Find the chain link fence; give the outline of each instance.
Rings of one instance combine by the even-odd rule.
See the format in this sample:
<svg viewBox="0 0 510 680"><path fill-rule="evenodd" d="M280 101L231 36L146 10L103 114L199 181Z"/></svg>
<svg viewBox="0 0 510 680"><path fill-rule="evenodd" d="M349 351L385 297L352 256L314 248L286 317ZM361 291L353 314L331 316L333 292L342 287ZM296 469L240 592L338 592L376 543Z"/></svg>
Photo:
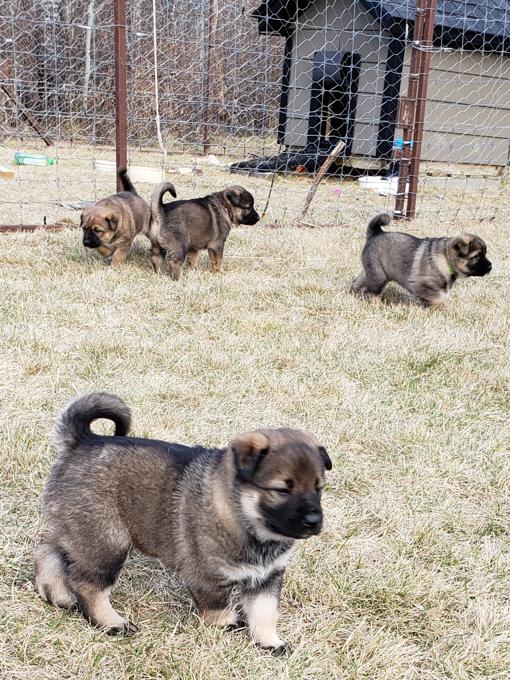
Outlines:
<svg viewBox="0 0 510 680"><path fill-rule="evenodd" d="M270 223L291 224L297 221L314 173L339 139L346 142L334 175L323 182L307 218L312 225L364 224L371 211L394 208L399 159L407 143L403 128L409 83L413 78L411 58L416 11L416 0L384 1L216 0L132 0L127 15L128 93L128 155L133 178L147 198L154 183L165 178L175 181L180 198L198 195L240 182L255 194L260 209L268 205L266 218ZM0 224L39 224L60 221L77 222L80 205L115 191L115 96L114 17L112 0L4 0L0 5ZM418 195L418 214L431 215L442 221L491 219L509 214L506 183L510 130L510 10L504 0L437 0L434 39L416 47L431 53L431 60ZM232 174L233 163L242 174Z"/></svg>

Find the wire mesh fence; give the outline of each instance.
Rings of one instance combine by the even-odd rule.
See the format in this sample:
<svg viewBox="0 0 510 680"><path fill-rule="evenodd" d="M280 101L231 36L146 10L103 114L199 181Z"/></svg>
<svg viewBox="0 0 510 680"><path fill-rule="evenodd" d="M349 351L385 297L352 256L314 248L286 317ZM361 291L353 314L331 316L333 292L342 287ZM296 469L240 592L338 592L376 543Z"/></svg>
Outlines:
<svg viewBox="0 0 510 680"><path fill-rule="evenodd" d="M399 156L414 144L412 133L406 142L402 127L409 82L415 77L411 64L417 1L287 0L197 0L133 0L127 10L128 100L128 155L133 177L147 197L154 183L165 178L174 180L181 198L201 194L240 182L254 193L261 208L268 202L267 220L284 224L297 221L311 178L340 139L346 142L333 176L324 181L306 219L317 225L364 223L370 211L394 208ZM4 0L0 5L0 223L78 222L75 207L115 191L115 93L114 13L112 0ZM510 133L510 10L504 0L437 0L434 40L414 47L431 55L418 196L418 213L446 221L505 217L510 211L506 182Z"/></svg>

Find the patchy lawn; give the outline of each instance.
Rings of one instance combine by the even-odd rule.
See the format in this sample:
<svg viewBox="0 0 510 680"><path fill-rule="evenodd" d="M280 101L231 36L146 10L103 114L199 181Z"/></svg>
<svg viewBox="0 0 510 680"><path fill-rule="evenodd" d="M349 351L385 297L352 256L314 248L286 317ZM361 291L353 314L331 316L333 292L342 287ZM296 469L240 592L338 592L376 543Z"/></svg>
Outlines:
<svg viewBox="0 0 510 680"><path fill-rule="evenodd" d="M178 283L153 274L143 238L125 268L116 271L82 248L78 231L1 236L0 262L2 326L0 440L0 667L9 680L78 678L265 679L507 679L510 666L510 608L509 275L510 229L506 220L471 222L468 228L487 240L494 271L485 279L460 280L444 310L424 310L396 288L389 289L385 304L352 298L345 290L358 270L365 224L382 199L345 183L343 220L315 217L338 226L325 229L267 228L272 216L258 226L234 230L227 244L224 274L212 275L204 256L196 273L187 271ZM289 657L274 658L256 650L244 632L220 632L199 621L184 590L159 564L138 556L131 558L112 597L115 607L139 625L141 631L131 639L117 641L90 627L77 615L54 610L39 599L32 583L31 551L41 527L40 494L54 458L52 434L56 416L71 397L95 389L117 392L133 408L135 435L209 445L225 445L237 432L259 426L295 426L314 430L330 451L334 464L325 492L325 529L319 537L299 543L287 573L281 608L281 634L295 650ZM466 226L454 217L447 226L422 219L402 227L420 235L455 234ZM278 200L296 205L291 180L285 192L281 181ZM259 179L258 206L262 208L269 182ZM320 191L333 193L330 181Z"/></svg>

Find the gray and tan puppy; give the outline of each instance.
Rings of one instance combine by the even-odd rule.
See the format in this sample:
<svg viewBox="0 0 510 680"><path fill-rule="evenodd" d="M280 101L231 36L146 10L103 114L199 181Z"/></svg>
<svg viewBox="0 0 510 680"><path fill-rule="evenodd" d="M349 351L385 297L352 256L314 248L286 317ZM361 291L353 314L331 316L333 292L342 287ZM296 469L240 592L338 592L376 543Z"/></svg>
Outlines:
<svg viewBox="0 0 510 680"><path fill-rule="evenodd" d="M433 306L444 303L452 285L459 276L483 276L490 272L492 265L486 257L486 243L478 236L466 233L456 237L426 238L422 239L400 232L384 232L381 227L390 223L390 217L386 214L380 214L371 220L367 229L367 240L362 253L363 270L353 282L351 286L351 292L374 296L379 296L388 282L395 281L425 304Z"/></svg>
<svg viewBox="0 0 510 680"><path fill-rule="evenodd" d="M199 251L207 248L213 272L219 272L222 266L224 246L232 226L241 224L254 225L260 218L254 207L254 197L241 186L231 186L222 191L200 198L162 203L163 196L168 190L175 198L175 189L171 183L164 182L154 190L152 198L152 222L149 236L152 243L151 259L156 272L162 272L164 264L173 280L179 280L186 259L191 267L196 266Z"/></svg>
<svg viewBox="0 0 510 680"><path fill-rule="evenodd" d="M126 259L136 235L140 233L148 234L150 222L150 207L143 198L139 196L129 178L126 170L122 169L118 172L124 191L100 200L95 205L83 210L80 225L83 230L83 245L88 248L94 249L105 257L111 258L111 264L115 266L123 263Z"/></svg>
<svg viewBox="0 0 510 680"><path fill-rule="evenodd" d="M91 622L113 634L132 634L137 628L114 610L108 596L132 547L157 559L179 574L189 590L201 615L210 623L229 627L240 623L236 605L240 604L254 642L279 654L286 646L277 634L278 606L283 576L295 540L318 534L322 526L321 494L325 469L331 469L331 461L326 451L312 434L292 429L260 430L240 434L224 449L208 449L126 436L130 425L130 410L117 396L97 392L72 401L61 417L57 435L58 456L44 492L46 529L34 553L35 579L42 598L62 608L78 607ZM115 436L97 436L89 426L97 418L111 419L115 424Z"/></svg>

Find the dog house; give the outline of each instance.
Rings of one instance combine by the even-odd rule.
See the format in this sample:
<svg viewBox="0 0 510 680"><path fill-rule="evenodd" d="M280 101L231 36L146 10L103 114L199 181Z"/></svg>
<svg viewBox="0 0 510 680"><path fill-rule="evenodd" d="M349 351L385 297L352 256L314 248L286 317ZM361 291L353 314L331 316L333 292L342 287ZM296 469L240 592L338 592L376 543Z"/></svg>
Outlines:
<svg viewBox="0 0 510 680"><path fill-rule="evenodd" d="M328 151L339 138L345 140L344 162L363 167L379 167L388 163L394 142L401 134L397 126L398 101L407 91L415 6L415 0L374 1L364 0L266 0L253 13L261 33L279 36L286 41L277 139L290 152ZM502 167L508 165L510 129L510 6L505 0L438 0L426 115L422 160L427 161Z"/></svg>

